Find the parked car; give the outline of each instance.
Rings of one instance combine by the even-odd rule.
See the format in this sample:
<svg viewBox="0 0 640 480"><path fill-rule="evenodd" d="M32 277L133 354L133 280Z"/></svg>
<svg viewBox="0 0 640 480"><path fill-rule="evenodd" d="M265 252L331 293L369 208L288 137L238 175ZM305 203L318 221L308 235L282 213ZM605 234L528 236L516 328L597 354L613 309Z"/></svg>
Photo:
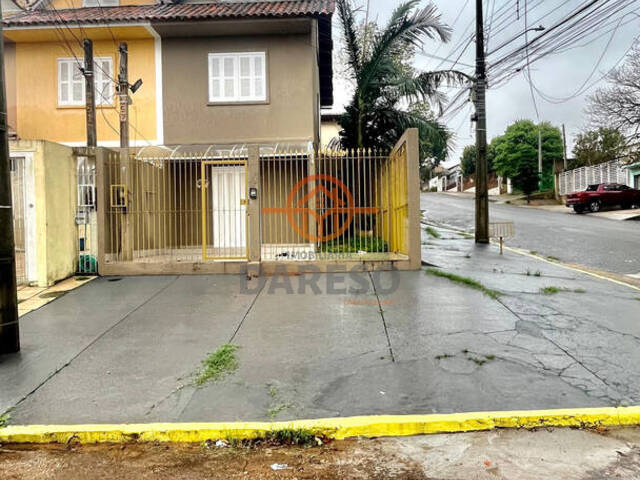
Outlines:
<svg viewBox="0 0 640 480"><path fill-rule="evenodd" d="M572 193L567 196L566 207L573 208L576 213L594 212L593 213L600 211L603 206L619 206L625 209L640 206L640 190L634 189L626 185L620 184L595 184L589 185L586 191Z"/></svg>

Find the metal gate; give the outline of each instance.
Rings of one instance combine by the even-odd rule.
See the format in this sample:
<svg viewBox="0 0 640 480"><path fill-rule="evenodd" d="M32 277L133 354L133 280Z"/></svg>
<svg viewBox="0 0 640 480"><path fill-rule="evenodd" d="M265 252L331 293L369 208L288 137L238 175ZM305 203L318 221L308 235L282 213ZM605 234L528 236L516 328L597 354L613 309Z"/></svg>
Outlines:
<svg viewBox="0 0 640 480"><path fill-rule="evenodd" d="M27 247L26 224L26 210L25 161L24 157L12 157L10 162L11 168L11 179L13 211L15 252L16 256L16 275L18 285L27 284L27 278L26 257Z"/></svg>
<svg viewBox="0 0 640 480"><path fill-rule="evenodd" d="M96 180L95 159L88 157L78 157L77 172L77 198L76 223L78 231L77 248L77 273L82 274L95 274L98 272L97 265L97 228L96 191L95 178Z"/></svg>
<svg viewBox="0 0 640 480"><path fill-rule="evenodd" d="M201 163L202 232L202 248L203 260L246 260L248 256L247 244L248 236L247 206L248 200L248 190L246 170L247 160L210 160Z"/></svg>

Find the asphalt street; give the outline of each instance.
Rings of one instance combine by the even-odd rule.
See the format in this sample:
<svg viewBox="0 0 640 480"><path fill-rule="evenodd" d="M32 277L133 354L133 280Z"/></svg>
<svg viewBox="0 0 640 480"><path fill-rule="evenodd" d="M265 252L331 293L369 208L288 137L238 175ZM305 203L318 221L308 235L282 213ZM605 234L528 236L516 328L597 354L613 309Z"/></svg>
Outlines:
<svg viewBox="0 0 640 480"><path fill-rule="evenodd" d="M511 221L515 223L516 236L507 242L507 245L537 252L543 255L555 257L564 262L577 264L619 274L636 275L640 273L640 221L617 221L585 215L577 215L568 209L566 213L553 212L537 209L502 204L490 203L490 221L501 222ZM474 231L474 214L475 208L473 198L458 197L450 194L424 193L421 197L421 207L424 212L424 218L435 223L451 225L469 231Z"/></svg>

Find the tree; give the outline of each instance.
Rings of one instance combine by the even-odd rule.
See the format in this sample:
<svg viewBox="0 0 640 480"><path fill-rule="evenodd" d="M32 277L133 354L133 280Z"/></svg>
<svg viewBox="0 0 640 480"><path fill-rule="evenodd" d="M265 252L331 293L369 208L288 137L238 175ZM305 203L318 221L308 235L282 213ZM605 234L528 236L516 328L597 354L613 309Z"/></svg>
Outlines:
<svg viewBox="0 0 640 480"><path fill-rule="evenodd" d="M437 121L425 105L432 104L441 109L446 97L438 90L444 83L459 84L467 80L466 74L450 71L418 72L411 64L415 49L422 46L424 39L448 41L450 37L450 29L442 23L435 7L431 4L420 10L418 0L410 0L398 5L384 29L373 23L366 25L357 23L354 9L350 0L338 0L337 4L343 31L347 69L355 88L355 92L340 121L342 127L341 142L344 148L392 148L407 128L416 127L419 131L422 157L445 158L451 134Z"/></svg>
<svg viewBox="0 0 640 480"><path fill-rule="evenodd" d="M466 177L474 174L476 170L476 163L477 151L475 145L469 145L464 148L460 161L463 175Z"/></svg>
<svg viewBox="0 0 640 480"><path fill-rule="evenodd" d="M619 130L605 127L601 127L596 130L591 130L580 134L576 139L573 151L575 159L570 163L569 168L573 169L578 167L595 165L614 160L623 153L626 146L626 140Z"/></svg>
<svg viewBox="0 0 640 480"><path fill-rule="evenodd" d="M491 142L495 153L494 168L499 175L511 178L516 188L522 190L527 196L534 191L540 178L538 176L538 133L540 128L542 139L543 174L542 179L543 189L552 188L555 162L563 159L563 151L562 136L559 129L546 122L537 125L533 122L528 120L521 120L514 123L507 128L504 134ZM535 178L535 182L531 179Z"/></svg>
<svg viewBox="0 0 640 480"><path fill-rule="evenodd" d="M636 42L632 47L623 64L619 67L613 69L606 77L609 86L598 89L589 99L587 110L592 125L598 127L603 125L621 132L627 139L640 137L640 42Z"/></svg>

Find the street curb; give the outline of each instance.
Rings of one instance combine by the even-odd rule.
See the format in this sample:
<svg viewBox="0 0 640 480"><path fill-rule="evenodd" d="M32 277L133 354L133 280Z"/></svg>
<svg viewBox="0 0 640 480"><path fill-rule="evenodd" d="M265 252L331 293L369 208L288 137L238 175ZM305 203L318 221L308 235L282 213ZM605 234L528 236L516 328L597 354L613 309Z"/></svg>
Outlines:
<svg viewBox="0 0 640 480"><path fill-rule="evenodd" d="M494 430L499 428L522 429L532 429L548 427L569 427L590 428L640 425L640 406L628 407L582 408L553 410L412 415L371 416L278 422L216 423L159 423L155 424L48 426L43 425L21 426L10 426L0 430L0 443L23 443L40 444L77 442L81 444L158 442L163 443L198 443L209 440L252 439L263 437L268 432L286 429L292 430L303 429L317 435L338 440L353 437L387 437Z"/></svg>

